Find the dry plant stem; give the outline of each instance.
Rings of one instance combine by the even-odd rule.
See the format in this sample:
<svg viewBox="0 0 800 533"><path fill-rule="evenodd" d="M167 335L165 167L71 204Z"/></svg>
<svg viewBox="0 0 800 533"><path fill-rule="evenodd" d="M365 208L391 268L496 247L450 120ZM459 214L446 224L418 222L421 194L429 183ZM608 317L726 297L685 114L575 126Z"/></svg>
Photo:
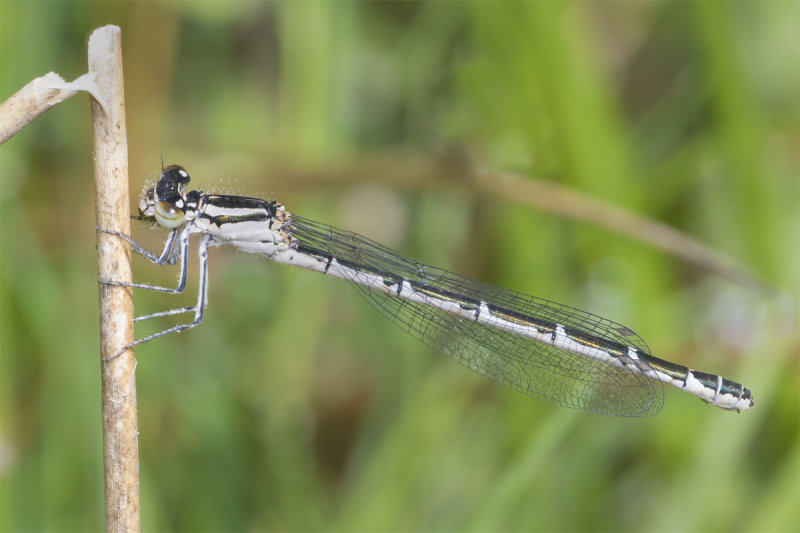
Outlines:
<svg viewBox="0 0 800 533"><path fill-rule="evenodd" d="M132 348L114 359L105 360L133 341L133 303L129 288L99 284L100 310L103 436L106 530L111 532L140 531L138 441L135 376L136 363ZM92 99L91 106L94 129L95 164L97 195L97 227L130 234L126 128L120 28L107 26L94 31L89 40L89 73L95 75L100 101ZM97 232L99 278L127 282L132 280L129 246L122 240L106 233Z"/></svg>
<svg viewBox="0 0 800 533"><path fill-rule="evenodd" d="M768 284L755 274L725 255L715 250L696 239L665 224L593 197L551 182L529 179L498 172L480 172L475 174L474 184L481 191L509 201L513 201L602 227L660 249L687 262L695 264L741 285L771 293L776 289Z"/></svg>
<svg viewBox="0 0 800 533"><path fill-rule="evenodd" d="M70 83L66 82L58 75L52 72L30 82L0 105L0 145L7 140L36 118L55 105L82 91L94 92L93 82L90 75L85 75Z"/></svg>

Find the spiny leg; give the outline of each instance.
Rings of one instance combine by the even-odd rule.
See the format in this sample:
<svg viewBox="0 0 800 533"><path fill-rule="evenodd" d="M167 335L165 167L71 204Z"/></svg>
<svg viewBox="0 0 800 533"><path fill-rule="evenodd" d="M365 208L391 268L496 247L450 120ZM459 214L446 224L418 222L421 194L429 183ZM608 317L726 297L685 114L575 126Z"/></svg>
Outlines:
<svg viewBox="0 0 800 533"><path fill-rule="evenodd" d="M198 255L200 266L198 297L195 306L174 309L142 316L134 319L135 322L150 318L179 314L189 312L194 312L195 316L192 322L183 324L179 324L129 343L118 352L110 357L103 359L106 361L114 359L122 355L125 351L134 346L169 334L179 332L196 326L201 323L204 311L207 305L208 285L208 254L207 250L212 238L209 236L204 236L200 241L198 248ZM184 252L182 252L182 262L185 264ZM149 288L148 285L142 288ZM141 287L141 285L132 285L137 286Z"/></svg>
<svg viewBox="0 0 800 533"><path fill-rule="evenodd" d="M177 228L170 231L165 243L165 247L160 255L153 254L133 240L131 237L123 233L98 227L95 227L97 231L117 236L127 241L137 253L147 258L152 262L160 266L167 264L174 264L179 249L175 249L174 253L170 253L175 245L176 237L179 233Z"/></svg>
<svg viewBox="0 0 800 533"><path fill-rule="evenodd" d="M139 253L158 266L175 263L176 257L180 259L178 288L172 288L143 284L122 282L98 279L99 282L108 285L139 288L173 294L179 294L184 292L188 275L188 264L187 260L189 244L189 229L185 227L179 233L177 228L171 231L166 241L164 249L160 255L153 254L141 246L128 236L122 233L98 228L99 231L120 237L127 241L137 253ZM151 315L137 319L150 318Z"/></svg>

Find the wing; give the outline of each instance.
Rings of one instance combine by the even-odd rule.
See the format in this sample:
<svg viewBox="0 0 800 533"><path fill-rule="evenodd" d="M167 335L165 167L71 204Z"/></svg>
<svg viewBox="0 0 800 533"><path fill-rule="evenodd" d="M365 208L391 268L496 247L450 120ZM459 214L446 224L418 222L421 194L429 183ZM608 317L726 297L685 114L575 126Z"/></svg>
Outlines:
<svg viewBox="0 0 800 533"><path fill-rule="evenodd" d="M380 244L356 234L293 215L287 231L297 242L299 250L321 258L335 259L347 279L353 282L365 299L394 323L424 343L446 354L464 366L523 394L561 406L599 413L626 416L648 416L657 413L663 404L663 385L649 374L645 361L635 362L643 371L632 371L629 367L591 356L576 343L569 349L522 335L478 318L481 312L510 317L519 323L537 325L578 338L589 339L590 343L621 353L630 349L649 353L646 343L628 328L590 313L535 297L497 287L412 260ZM412 290L430 295L437 301L446 303L460 312L447 312L447 306L428 306L419 298L410 299L406 293ZM383 290L376 290L376 283L365 283L363 273L383 280ZM475 313L474 319L467 316L466 308ZM384 289L390 285L398 288L397 292Z"/></svg>

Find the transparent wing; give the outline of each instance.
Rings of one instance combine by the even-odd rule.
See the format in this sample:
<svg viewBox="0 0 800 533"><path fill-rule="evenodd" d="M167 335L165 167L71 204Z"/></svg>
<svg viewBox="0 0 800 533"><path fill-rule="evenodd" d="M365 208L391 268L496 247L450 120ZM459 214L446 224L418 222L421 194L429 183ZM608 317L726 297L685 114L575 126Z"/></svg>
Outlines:
<svg viewBox="0 0 800 533"><path fill-rule="evenodd" d="M428 345L446 354L464 366L523 394L561 406L606 414L625 416L648 416L657 413L663 405L663 386L657 379L497 328L462 316L369 288L357 283L354 276L352 280L359 291L373 306L398 326ZM647 345L640 337L624 326L583 311L539 298L500 288L412 260L380 244L353 233L292 215L291 225L287 230L298 242L300 249L324 257L334 257L342 264L356 270L380 275L387 279L403 279L455 295L463 301L482 302L494 307L558 324L567 328L649 353Z"/></svg>

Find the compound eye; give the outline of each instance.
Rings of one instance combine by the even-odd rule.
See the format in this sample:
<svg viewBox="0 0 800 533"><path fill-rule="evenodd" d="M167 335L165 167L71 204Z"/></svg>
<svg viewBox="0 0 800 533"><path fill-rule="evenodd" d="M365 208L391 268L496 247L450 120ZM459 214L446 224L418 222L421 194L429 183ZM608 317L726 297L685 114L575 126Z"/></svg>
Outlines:
<svg viewBox="0 0 800 533"><path fill-rule="evenodd" d="M169 191L183 192L186 186L190 182L190 177L186 170L177 165L171 165L164 169L158 182L156 185L156 196L161 197Z"/></svg>
<svg viewBox="0 0 800 533"><path fill-rule="evenodd" d="M163 227L171 229L178 227L184 223L184 215L185 203L181 195L176 192L172 191L163 195L162 199L155 204L155 211L154 215L157 223Z"/></svg>

